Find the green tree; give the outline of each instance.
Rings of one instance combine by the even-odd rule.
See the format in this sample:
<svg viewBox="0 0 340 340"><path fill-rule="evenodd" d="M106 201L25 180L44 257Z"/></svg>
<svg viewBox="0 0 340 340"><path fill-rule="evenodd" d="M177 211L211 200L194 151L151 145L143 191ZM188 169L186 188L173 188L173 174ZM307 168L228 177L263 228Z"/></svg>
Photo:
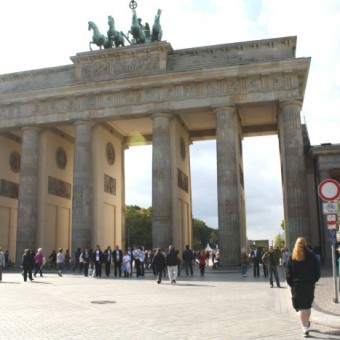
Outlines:
<svg viewBox="0 0 340 340"><path fill-rule="evenodd" d="M280 226L283 231L285 230L285 222L283 219Z"/></svg>
<svg viewBox="0 0 340 340"><path fill-rule="evenodd" d="M276 236L274 240L274 248L277 248L277 246L280 250L283 244L284 246L285 242L284 239L281 234L280 234L276 235Z"/></svg>
<svg viewBox="0 0 340 340"><path fill-rule="evenodd" d="M126 206L125 215L125 247L136 245L142 245L147 249L152 249L152 208L144 208L134 205ZM198 250L204 249L208 242L213 248L218 242L218 230L216 229L210 228L201 220L193 218L192 222L193 234L193 249Z"/></svg>
<svg viewBox="0 0 340 340"><path fill-rule="evenodd" d="M218 230L211 228L206 225L204 221L194 218L192 219L193 237L193 246L192 244L193 249L198 250L204 249L208 243L212 245L213 247L217 242L218 244Z"/></svg>
<svg viewBox="0 0 340 340"><path fill-rule="evenodd" d="M138 206L134 205L126 206L125 215L125 244L126 248L133 245L141 245L148 249L152 249L152 208L142 208Z"/></svg>

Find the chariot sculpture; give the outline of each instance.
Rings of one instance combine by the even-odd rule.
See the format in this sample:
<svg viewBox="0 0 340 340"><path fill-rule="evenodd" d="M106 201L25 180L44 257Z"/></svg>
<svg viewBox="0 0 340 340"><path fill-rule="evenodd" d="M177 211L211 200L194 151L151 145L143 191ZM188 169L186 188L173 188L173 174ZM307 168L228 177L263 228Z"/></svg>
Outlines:
<svg viewBox="0 0 340 340"><path fill-rule="evenodd" d="M151 30L148 23L142 24L142 19L138 18L135 8L132 11L132 23L130 29L126 35L121 31L117 31L115 28L115 22L112 16L108 16L108 24L109 28L106 35L102 34L99 30L96 24L92 21L88 21L88 30L92 31L92 41L89 42L89 48L92 52L92 45L97 45L100 49L104 48L105 49L122 46L125 46L125 41L131 45L137 44L141 44L153 42L160 42L162 39L162 30L160 22L161 11L159 8L155 17L153 25ZM131 34L132 38L129 38Z"/></svg>

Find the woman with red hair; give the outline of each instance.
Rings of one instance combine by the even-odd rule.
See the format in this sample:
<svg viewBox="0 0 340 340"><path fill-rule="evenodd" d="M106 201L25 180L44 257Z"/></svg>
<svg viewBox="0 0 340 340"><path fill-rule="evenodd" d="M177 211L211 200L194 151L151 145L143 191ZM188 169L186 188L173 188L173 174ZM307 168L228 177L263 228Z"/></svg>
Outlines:
<svg viewBox="0 0 340 340"><path fill-rule="evenodd" d="M293 307L298 312L303 331L304 338L309 336L309 332L311 309L314 298L315 283L320 279L320 268L316 257L307 247L307 242L303 237L299 237L296 242L291 256L290 257L287 266L287 282L291 289Z"/></svg>

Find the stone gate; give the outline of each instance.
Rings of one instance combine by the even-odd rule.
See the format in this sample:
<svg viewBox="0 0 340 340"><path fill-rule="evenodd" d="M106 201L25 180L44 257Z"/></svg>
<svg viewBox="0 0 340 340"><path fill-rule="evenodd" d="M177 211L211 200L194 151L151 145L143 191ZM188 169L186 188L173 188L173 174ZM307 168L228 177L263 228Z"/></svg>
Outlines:
<svg viewBox="0 0 340 340"><path fill-rule="evenodd" d="M170 243L182 250L186 244L192 244L192 220L189 148L192 141L216 138L218 201L218 213L221 260L223 264L232 265L239 263L240 248L246 245L246 226L242 152L243 137L278 134L280 148L287 244L291 246L299 235L311 239L307 198L303 137L300 116L311 58L295 58L296 36L281 38L175 50L166 42L161 42L81 53L71 57L72 65L0 75L0 152L3 162L1 169L0 220L2 227L2 246L21 259L22 249L42 247L47 251L60 247L72 249L88 247L124 244L124 150L131 145L153 144L152 167L153 246L167 248Z"/></svg>

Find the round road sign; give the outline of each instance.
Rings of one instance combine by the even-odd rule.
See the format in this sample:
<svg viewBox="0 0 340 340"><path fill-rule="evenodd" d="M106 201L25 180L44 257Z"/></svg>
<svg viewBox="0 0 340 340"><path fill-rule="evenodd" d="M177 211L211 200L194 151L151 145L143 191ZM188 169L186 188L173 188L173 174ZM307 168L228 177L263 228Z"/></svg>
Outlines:
<svg viewBox="0 0 340 340"><path fill-rule="evenodd" d="M327 179L322 181L319 185L318 190L319 195L323 200L328 201L333 201L337 199L340 195L340 184L335 180L331 179Z"/></svg>

